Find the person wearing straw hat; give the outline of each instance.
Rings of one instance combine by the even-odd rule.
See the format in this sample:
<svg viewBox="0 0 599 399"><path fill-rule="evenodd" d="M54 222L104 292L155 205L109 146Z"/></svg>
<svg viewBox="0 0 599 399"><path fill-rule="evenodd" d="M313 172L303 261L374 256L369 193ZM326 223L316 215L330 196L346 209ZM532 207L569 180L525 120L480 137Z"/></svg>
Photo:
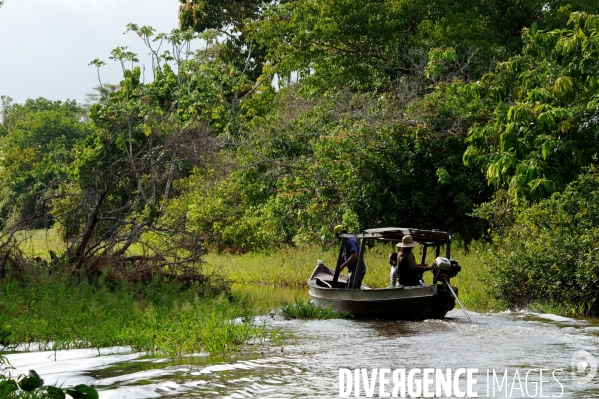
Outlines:
<svg viewBox="0 0 599 399"><path fill-rule="evenodd" d="M340 272L347 266L348 274L348 278L347 287L350 288L360 289L363 278L366 273L366 266L363 260L359 257L360 245L355 237L348 237L345 241L343 249L343 257L344 261L340 266ZM337 238L341 239L342 238L338 235L347 231L343 225L338 225L334 227L334 233ZM358 268L358 262L360 267Z"/></svg>
<svg viewBox="0 0 599 399"><path fill-rule="evenodd" d="M411 235L406 235L402 237L402 242L395 245L401 249L398 255L398 262L399 284L403 286L416 286L421 285L421 274L425 271L433 270L433 267L425 265L419 265L416 261L412 249L420 244L418 242L414 241Z"/></svg>

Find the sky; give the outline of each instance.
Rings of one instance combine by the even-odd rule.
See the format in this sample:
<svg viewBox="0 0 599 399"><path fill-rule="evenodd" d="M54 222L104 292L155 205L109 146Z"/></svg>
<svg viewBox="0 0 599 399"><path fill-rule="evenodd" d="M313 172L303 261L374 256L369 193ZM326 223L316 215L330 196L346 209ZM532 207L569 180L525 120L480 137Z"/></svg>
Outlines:
<svg viewBox="0 0 599 399"><path fill-rule="evenodd" d="M17 103L22 103L28 98L44 97L53 100L73 99L80 103L85 101L86 93L90 93L98 84L96 67L87 65L97 57L107 63L100 71L102 83L118 83L123 75L120 63L109 59L111 50L119 46L129 46L128 50L139 54L140 61L146 65L146 81L151 74L150 69L151 62L146 48L139 37L133 33L123 34L128 23L153 26L159 32L169 32L178 26L178 0L6 0L0 11L0 95L8 95Z"/></svg>

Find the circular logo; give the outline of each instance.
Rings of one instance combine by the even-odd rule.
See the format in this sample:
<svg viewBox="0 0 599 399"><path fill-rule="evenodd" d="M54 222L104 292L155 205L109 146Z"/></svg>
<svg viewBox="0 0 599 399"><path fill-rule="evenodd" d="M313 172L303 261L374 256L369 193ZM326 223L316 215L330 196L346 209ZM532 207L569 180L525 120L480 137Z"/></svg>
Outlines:
<svg viewBox="0 0 599 399"><path fill-rule="evenodd" d="M587 351L579 350L574 353L571 359L571 372L572 378L576 383L581 384L589 383L595 376L597 372L597 362L595 358Z"/></svg>

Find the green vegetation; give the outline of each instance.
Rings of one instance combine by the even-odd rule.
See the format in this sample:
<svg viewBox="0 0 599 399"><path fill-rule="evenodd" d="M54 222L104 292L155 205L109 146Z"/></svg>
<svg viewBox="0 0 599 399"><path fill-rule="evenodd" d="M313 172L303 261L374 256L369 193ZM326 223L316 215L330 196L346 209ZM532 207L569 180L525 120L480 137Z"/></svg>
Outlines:
<svg viewBox="0 0 599 399"><path fill-rule="evenodd" d="M3 371L0 375L0 398L7 399L65 399L66 395L62 388L54 386L49 386L42 390L44 380L33 370L29 370L29 375L21 375L15 379L5 372L10 368L10 364L0 350L0 365L3 366ZM99 395L95 389L84 384L80 384L71 389L67 389L65 393L75 399L81 398L98 399ZM6 332L0 327L0 345L5 344Z"/></svg>
<svg viewBox="0 0 599 399"><path fill-rule="evenodd" d="M123 68L123 78L118 85L102 84L100 58L89 63L98 70L99 86L89 105L40 98L17 104L2 96L0 132L0 324L13 342L59 348L129 345L138 350L171 356L200 351L227 356L251 342L262 343L277 338L250 320L259 307L230 294L230 281L302 288L319 258L332 266L337 258L332 226L343 223L350 231L387 226L408 226L452 231L469 251L453 249L464 270L453 280L469 309L488 310L528 306L580 314L599 312L597 254L599 98L599 3L581 0L498 1L396 0L381 2L359 0L231 1L181 0L181 29L159 34L150 26L127 25L127 30L146 44L153 60L147 83L136 55L119 46L109 56ZM379 245L368 248L366 285L387 287L391 247ZM285 311L314 316L312 306L299 299ZM200 39L201 51L188 51Z"/></svg>
<svg viewBox="0 0 599 399"><path fill-rule="evenodd" d="M488 114L493 115L486 124L472 126L468 134L469 147L464 156L465 163L482 167L489 183L508 190L514 200L545 198L553 192L564 190L565 185L577 177L584 166L595 163L598 151L596 130L599 99L597 92L599 72L596 48L599 44L597 29L599 25L599 16L590 16L583 13L572 13L569 23L570 28L548 32L539 31L537 24L523 31L524 46L522 55L514 56L480 81L466 86L478 100L489 107Z"/></svg>
<svg viewBox="0 0 599 399"><path fill-rule="evenodd" d="M184 291L175 283L155 282L148 284L121 283L115 286L100 280L95 284L73 283L64 278L37 275L23 284L5 279L0 284L0 325L6 334L4 345L10 348L12 344L25 344L27 349L57 350L73 348L96 348L126 345L138 351L173 357L186 353L205 351L214 355L227 356L237 352L248 344L264 344L276 338L276 333L266 331L264 326L253 323L253 311L241 298L228 296L224 294L214 297L198 294L197 290L191 289Z"/></svg>
<svg viewBox="0 0 599 399"><path fill-rule="evenodd" d="M564 191L527 208L518 215L515 223L508 233L498 240L497 250L491 254L490 261L494 263L494 273L489 276L497 296L508 307L519 307L534 303L539 307L557 310L561 313L576 314L587 314L596 306L599 293L599 268L597 260L599 249L597 239L599 231L599 173L595 167L591 167L575 181L568 185Z"/></svg>
<svg viewBox="0 0 599 399"><path fill-rule="evenodd" d="M0 193L0 228L5 229L13 226L20 221L32 219L29 226L39 228L50 225L51 221L33 216L40 211L40 195L54 182L67 177L67 167L74 159L72 151L75 143L89 134L95 128L89 122L81 122L86 112L73 101L50 101L43 98L28 100L23 104L13 104L10 98L3 96L0 99L2 103L0 133Z"/></svg>
<svg viewBox="0 0 599 399"><path fill-rule="evenodd" d="M281 314L288 319L315 319L319 320L352 317L352 314L341 312L336 312L329 308L316 307L310 300L303 301L296 298L294 304L284 304L281 309Z"/></svg>
<svg viewBox="0 0 599 399"><path fill-rule="evenodd" d="M210 254L205 257L207 270L219 272L237 284L264 284L287 287L300 287L305 289L307 280L316 266L317 259L321 259L331 268L336 264L337 248L324 251L317 246L299 249L287 249L269 253L250 253L241 255L221 254ZM490 268L484 262L491 250L487 245L477 244L471 246L468 251L457 248L452 248L452 257L456 258L462 266L462 271L452 281L452 285L458 286L461 300L468 308L478 311L499 310L501 305L494 298L486 283ZM378 245L368 249L365 254L365 263L369 267L363 283L376 288L388 287L389 282L390 267L388 263L388 255L396 249L387 245ZM434 254L429 252L426 261L429 265L434 261ZM432 283L432 273L425 273L425 282ZM421 255L417 247L415 251L416 258L420 261Z"/></svg>

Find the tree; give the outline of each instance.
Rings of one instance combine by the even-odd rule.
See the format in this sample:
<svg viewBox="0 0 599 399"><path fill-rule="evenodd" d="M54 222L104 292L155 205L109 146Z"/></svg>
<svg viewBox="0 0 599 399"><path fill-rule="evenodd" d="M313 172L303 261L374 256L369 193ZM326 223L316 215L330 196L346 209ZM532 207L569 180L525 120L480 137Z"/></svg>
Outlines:
<svg viewBox="0 0 599 399"><path fill-rule="evenodd" d="M75 101L51 101L43 98L29 99L23 104L13 104L10 98L3 97L2 120L0 128L0 161L0 228L11 220L15 221L28 220L32 222L28 227L40 227L44 224L50 226L53 220L39 217L44 213L40 196L54 181L66 178L66 167L73 159L72 150L76 142L89 134L93 129L89 124L81 121L83 113Z"/></svg>
<svg viewBox="0 0 599 399"><path fill-rule="evenodd" d="M268 60L283 76L292 71L300 71L305 84L312 82L313 88L348 87L364 90L389 90L393 82L402 77L420 73L419 66L430 48L454 47L464 67L460 76L477 78L498 59L502 59L519 48L521 29L540 19L545 2L523 2L518 0L485 2L471 1L454 2L443 0L376 1L356 0L341 2L330 0L300 0L270 6L261 18L250 25L251 36L268 49Z"/></svg>
<svg viewBox="0 0 599 399"><path fill-rule="evenodd" d="M179 17L182 28L188 28L200 33L212 31L217 31L225 38L224 45L219 48L217 56L220 61L232 64L247 75L254 82L258 80L262 74L265 51L252 40L248 40L247 31L247 22L259 19L263 8L275 2L271 0L181 0Z"/></svg>
<svg viewBox="0 0 599 399"><path fill-rule="evenodd" d="M461 157L466 147L464 139L471 123L486 121L480 101L466 92L460 83L440 87L424 99L416 102L398 117L404 106L391 95L340 93L334 97L309 100L298 95L297 89L287 88L265 95L271 98L270 111L253 119L236 151L238 167L229 177L213 173L193 175L185 181L182 196L171 202L172 211L187 228L205 238L206 243L214 248L244 251L321 242L321 237L330 238L333 225L344 223L352 230L393 225L446 229L458 233L467 240L480 237L485 230L481 221L468 216L475 204L488 200L492 194L482 174L474 172L462 164Z"/></svg>
<svg viewBox="0 0 599 399"><path fill-rule="evenodd" d="M563 313L582 314L598 313L599 307L597 300L599 293L599 269L596 261L599 218L599 174L595 166L591 166L586 169L562 191L524 209L518 214L516 221L504 235L497 237L496 251L491 254L493 269L489 276L489 284L498 298L510 308L519 308L533 304L558 305Z"/></svg>
<svg viewBox="0 0 599 399"><path fill-rule="evenodd" d="M560 191L579 174L583 167L596 162L599 151L597 140L599 129L597 122L599 114L597 88L599 84L598 56L595 49L599 44L597 33L599 17L582 13L572 13L569 23L573 28L549 31L539 30L536 24L524 31L524 44L523 53L498 66L497 70L485 76L480 82L468 85L471 91L480 95L483 102L487 103L493 116L488 123L473 125L468 134L469 147L464 155L465 164L481 167L486 174L488 182L498 188L506 188L513 199L538 201L556 191Z"/></svg>
<svg viewBox="0 0 599 399"><path fill-rule="evenodd" d="M195 168L204 168L213 152L222 146L218 136L229 123L229 108L223 98L226 91L234 87L238 78L233 69L214 60L211 47L196 53L189 52L189 42L198 38L193 32L176 30L168 34L155 35L152 27L129 25L128 29L138 34L151 49L154 67L154 81L146 84L141 81L141 69L135 65L136 55L121 47L114 50L111 57L122 65L124 77L117 90L110 91L104 99L90 107L90 119L98 129L74 148L76 158L69 168L69 177L51 193L52 214L61 225L64 238L70 243L64 256L75 271L86 265L88 271L103 264L110 264L122 274L143 267L158 271L165 265L199 278L190 265L198 265L203 244L190 237L180 226L164 223L164 204L175 192L174 183ZM153 39L170 44L172 51L159 52L151 46ZM129 250L134 243L145 256L128 256ZM103 64L98 60L91 64L98 67Z"/></svg>

